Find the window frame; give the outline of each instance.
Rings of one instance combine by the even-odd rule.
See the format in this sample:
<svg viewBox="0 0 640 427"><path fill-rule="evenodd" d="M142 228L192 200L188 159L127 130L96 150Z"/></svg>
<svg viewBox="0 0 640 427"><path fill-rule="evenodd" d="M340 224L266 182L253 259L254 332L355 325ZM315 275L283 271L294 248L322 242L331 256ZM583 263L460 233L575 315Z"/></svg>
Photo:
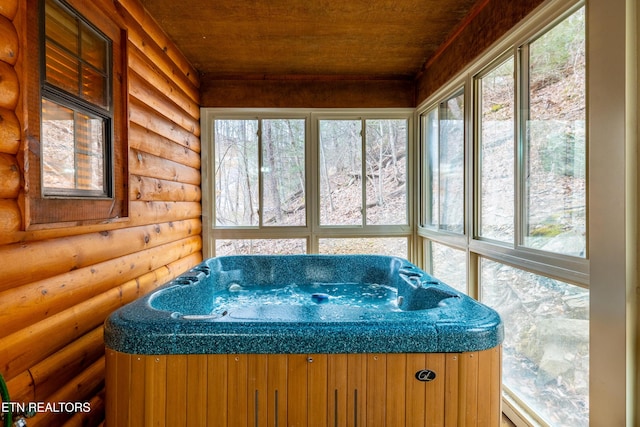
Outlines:
<svg viewBox="0 0 640 427"><path fill-rule="evenodd" d="M450 236L449 238L457 240L468 233L467 218L467 201L463 200L461 224L462 231L454 231L442 226L442 205L440 196L441 192L441 177L440 150L441 146L440 119L442 106L448 102L461 96L463 100L463 126L462 145L463 157L461 165L464 171L466 167L466 159L468 155L466 124L467 120L465 116L467 108L467 86L462 84L449 91L440 100L419 113L420 133L420 147L423 154L422 160L426 166L420 170L421 184L423 189L422 194L423 200L420 204L422 211L420 215L421 221L420 225L423 229L432 231L435 233ZM423 132L423 128L428 121L428 116L435 111L438 124L437 135L437 159L432 159L430 147L430 132ZM437 172L438 176L437 195L437 207L435 216L433 206L428 202L434 200L433 187L433 170L431 166L434 160L438 163ZM467 183L463 173L463 194L467 194Z"/></svg>
<svg viewBox="0 0 640 427"><path fill-rule="evenodd" d="M41 131L42 101L43 97L61 105L69 104L71 96L60 89L44 88L44 55L41 51L45 41L44 24L44 0L28 0L27 15L27 37L25 66L26 78L25 91L30 95L25 98L26 136L29 148L26 154L25 187L25 229L32 230L115 222L128 219L129 206L128 187L128 168L127 121L128 111L127 56L127 35L123 25L116 22L102 12L96 5L78 0L58 0L65 6L76 12L79 16L111 41L112 53L110 64L112 77L110 87L111 118L106 130L107 136L111 135L111 151L105 153L105 167L111 168L110 177L105 183L108 194L98 196L75 192L55 194L45 194L43 186ZM85 111L96 116L96 110L84 104ZM102 117L105 111L98 111Z"/></svg>
<svg viewBox="0 0 640 427"><path fill-rule="evenodd" d="M413 239L413 202L409 196L413 187L413 174L414 166L411 160L413 156L413 131L414 109L383 108L361 109L338 109L224 108L202 108L201 113L202 143L203 229L203 251L205 257L216 257L215 240L242 239L306 239L306 253L318 253L319 239L332 238L402 237L407 239L407 255L412 257ZM215 170L214 133L214 120L245 119L282 119L285 118L299 119L306 118L306 147L305 151L306 195L306 209L307 221L306 226L275 226L241 227L215 226L215 200L212 196L215 187L213 170ZM407 225L359 225L355 226L333 225L320 225L319 216L319 176L318 163L312 161L319 156L319 121L324 119L359 120L394 119L407 119Z"/></svg>
<svg viewBox="0 0 640 427"><path fill-rule="evenodd" d="M520 105L522 101L517 94L520 90L522 77L518 71L520 59L519 46L533 41L585 4L585 0L577 0L569 2L548 2L464 69L416 108L416 115L420 119L463 86L471 88L465 94L465 130L467 138L465 149L468 154L465 163L465 181L467 185L465 219L466 232L464 236L455 236L432 227L425 226L426 218L427 188L420 188L420 210L417 231L418 247L422 248L422 257L418 262L430 272L432 267L429 250L430 242L448 246L453 249L458 249L466 254L467 288L469 296L480 299L481 295L479 268L481 259L493 261L525 271L573 285L591 291L592 269L591 255L588 250L584 258L534 249L523 245L521 226L523 220L522 200L514 200L514 241L506 243L479 236L479 156L477 116L481 110L478 104L476 77L485 75L511 56L515 63L514 82L515 86L514 161L515 177L514 188L517 199L522 196L523 183L520 177L523 171L519 140L521 129ZM540 421L535 414L531 413L522 402L511 396L504 396L503 410L523 425L535 424ZM420 127L419 132L421 155L421 163L425 158L424 148L423 121L419 120ZM592 191L588 189L586 197L588 230L592 205L589 195ZM425 167L419 165L420 185L425 186ZM593 242L587 234L587 249ZM590 377L600 375L590 368ZM586 146L590 145L590 135L587 135ZM590 82L584 87L588 94ZM584 36L589 39L588 27ZM591 120L587 106L587 119ZM589 152L587 148L587 166ZM590 389L590 398L594 395Z"/></svg>
<svg viewBox="0 0 640 427"><path fill-rule="evenodd" d="M101 119L104 126L104 146L102 147L103 175L101 184L103 191L94 190L47 188L42 184L43 198L72 198L109 199L113 197L114 170L112 165L113 151L113 128L114 98L112 94L113 80L113 41L77 11L69 6L62 0L42 0L41 5L41 34L40 67L41 102L46 100L59 106L68 108L73 112L74 116L79 113ZM83 24L106 41L105 70L105 88L106 106L100 105L84 98L78 93L73 93L47 80L47 60L46 47L49 42L46 32L46 2L54 2L79 24ZM81 72L84 61L81 56L81 46L78 46L79 52L67 52L78 61L79 75L77 84L79 93L82 81ZM77 139L74 137L74 152L77 147ZM41 176L44 175L43 165L41 165ZM64 50L68 50L66 46L58 46ZM50 41L57 46L56 41Z"/></svg>
<svg viewBox="0 0 640 427"><path fill-rule="evenodd" d="M516 93L520 90L521 80L517 70L519 61L519 46L532 41L540 34L551 28L558 22L578 9L583 3L579 1L555 11L539 22L525 35L506 45L497 45L481 59L452 80L415 110L421 124L421 117L458 92L462 86L473 90L465 90L465 167L467 171L465 175L465 235L459 235L425 225L422 221L426 221L427 201L425 197L429 190L426 186L424 167L420 167L422 200L419 202L421 223L418 224L418 237L425 238L469 252L472 259L474 255L478 255L534 272L542 272L549 277L587 288L589 287L589 253L583 258L564 254L544 251L524 246L521 241L523 214L521 210L523 185L520 177L523 172L519 152L521 124L520 110L519 106L521 101L516 94L515 131L516 168L515 181L515 242L502 242L480 237L478 232L479 164L477 141L479 132L475 115L478 111L476 77L481 76L506 58L510 53L514 56L516 63L515 79ZM420 129L420 139L421 159L425 160L425 136ZM478 291L470 288L469 293L475 296Z"/></svg>

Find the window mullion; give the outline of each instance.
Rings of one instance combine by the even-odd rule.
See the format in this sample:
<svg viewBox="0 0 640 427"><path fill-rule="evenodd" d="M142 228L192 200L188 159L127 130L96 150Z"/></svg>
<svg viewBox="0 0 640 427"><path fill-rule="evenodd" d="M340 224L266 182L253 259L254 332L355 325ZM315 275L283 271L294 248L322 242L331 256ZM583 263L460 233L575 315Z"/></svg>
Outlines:
<svg viewBox="0 0 640 427"><path fill-rule="evenodd" d="M514 218L515 222L514 227L514 248L522 247L523 243L524 229L526 211L525 204L528 200L527 193L527 181L526 174L529 157L527 150L527 122L529 115L529 54L528 43L517 48L515 75L516 88L515 93L516 98L515 103L516 107L515 116L515 141L514 148L516 161L514 165L515 169L515 179Z"/></svg>
<svg viewBox="0 0 640 427"><path fill-rule="evenodd" d="M361 119L360 139L361 157L361 227L365 227L367 223L367 150L367 141L366 137L367 129L367 123L366 119Z"/></svg>
<svg viewBox="0 0 640 427"><path fill-rule="evenodd" d="M83 78L82 65L83 61L82 60L83 56L82 31L82 27L79 19L77 18L75 19L77 30L77 35L78 57L78 79L77 96L82 97L83 92L82 90Z"/></svg>
<svg viewBox="0 0 640 427"><path fill-rule="evenodd" d="M258 226L259 229L263 227L263 211L264 181L263 176L265 172L263 168L264 168L263 154L263 127L262 129L263 122L262 118L257 118L257 141L258 145L257 149L258 159Z"/></svg>
<svg viewBox="0 0 640 427"><path fill-rule="evenodd" d="M78 112L73 110L73 153L74 161L73 159L74 175L74 187L78 189L79 183L79 144L78 137L79 133Z"/></svg>

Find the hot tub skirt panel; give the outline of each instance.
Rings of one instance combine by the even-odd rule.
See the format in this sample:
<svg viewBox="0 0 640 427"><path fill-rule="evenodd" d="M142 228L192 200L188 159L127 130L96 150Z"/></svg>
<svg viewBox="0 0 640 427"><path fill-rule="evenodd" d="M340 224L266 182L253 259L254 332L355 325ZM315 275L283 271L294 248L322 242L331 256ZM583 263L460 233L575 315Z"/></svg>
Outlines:
<svg viewBox="0 0 640 427"><path fill-rule="evenodd" d="M457 353L290 354L225 354L143 355L123 353L108 348L106 354L106 421L108 427L149 426L214 426L218 427L257 426L366 426L372 427L477 425L482 426L499 426L501 413L501 346L486 350ZM423 371L420 377L431 381L418 381L416 373Z"/></svg>

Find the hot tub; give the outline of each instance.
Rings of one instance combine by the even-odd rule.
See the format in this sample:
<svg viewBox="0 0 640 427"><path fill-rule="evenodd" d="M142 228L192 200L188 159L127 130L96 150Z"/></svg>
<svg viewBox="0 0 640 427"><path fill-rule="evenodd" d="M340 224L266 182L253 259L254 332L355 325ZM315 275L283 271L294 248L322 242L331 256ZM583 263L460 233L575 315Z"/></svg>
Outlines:
<svg viewBox="0 0 640 427"><path fill-rule="evenodd" d="M435 279L404 259L386 256L358 255L296 255L288 256L229 256L209 259L155 291L113 313L105 323L107 401L106 414L108 426L168 425L253 426L334 426L467 425L499 425L502 323L496 312Z"/></svg>

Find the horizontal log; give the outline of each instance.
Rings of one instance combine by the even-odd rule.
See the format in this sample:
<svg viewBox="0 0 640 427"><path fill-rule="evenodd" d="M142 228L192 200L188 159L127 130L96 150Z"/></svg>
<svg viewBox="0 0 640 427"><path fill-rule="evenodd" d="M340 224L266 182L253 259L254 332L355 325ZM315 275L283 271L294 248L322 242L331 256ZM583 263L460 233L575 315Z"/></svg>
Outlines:
<svg viewBox="0 0 640 427"><path fill-rule="evenodd" d="M4 16L10 20L13 20L16 15L18 8L18 0L0 0L0 15Z"/></svg>
<svg viewBox="0 0 640 427"><path fill-rule="evenodd" d="M200 114L200 109L198 103L193 100L178 87L173 80L166 76L160 68L149 60L143 53L131 44L129 48L128 63L129 67L157 90L167 96L183 111L195 120L199 120Z"/></svg>
<svg viewBox="0 0 640 427"><path fill-rule="evenodd" d="M6 379L10 380L15 376L35 365L83 335L101 325L109 314L134 298L136 291L135 281L131 281L127 287L119 286L66 310L1 339L0 340L0 367Z"/></svg>
<svg viewBox="0 0 640 427"><path fill-rule="evenodd" d="M19 166L16 157L12 155L0 153L0 199L14 199L18 197L20 191L21 175Z"/></svg>
<svg viewBox="0 0 640 427"><path fill-rule="evenodd" d="M202 262L202 257L201 253L194 253L166 265L151 272L141 276L136 279L138 287L138 297L145 295L150 292L163 285L180 274Z"/></svg>
<svg viewBox="0 0 640 427"><path fill-rule="evenodd" d="M39 395L36 399L36 389L30 372L34 372L34 377L39 378L47 377L52 379L63 378L56 375L74 376L76 371L83 369L104 353L104 345L102 340L103 328L101 324L99 327L89 332L51 356L38 363L34 367L11 379L7 384L13 401L24 402L41 400L52 391L48 387L42 391L43 385L41 379L37 389ZM144 275L136 279L137 292L130 295L133 299L137 298L149 292L185 271L201 262L201 257L197 254L193 254ZM39 373L48 366L58 370L64 369L64 373L54 375L52 371L48 376ZM125 290L134 286L134 280L127 285L124 285ZM92 413L96 410L102 410L92 403ZM78 369L74 369L71 365L75 363L80 364ZM50 386L55 386L52 381ZM82 356L87 353L91 354Z"/></svg>
<svg viewBox="0 0 640 427"><path fill-rule="evenodd" d="M140 1L134 0L119 0L115 3L122 16L126 15L135 21L138 25L129 29L129 39L137 46L155 63L162 65L165 74L173 80L178 82L186 93L190 95L194 101L198 102L198 95L199 79L197 70L191 66L182 53L169 38L164 31L148 13Z"/></svg>
<svg viewBox="0 0 640 427"><path fill-rule="evenodd" d="M56 393L50 396L47 400L49 402L76 402L81 403L90 399L97 393L104 388L105 361L103 356L78 375L71 381L59 387ZM58 412L52 411L46 411L44 412L38 412L34 417L29 419L28 424L31 427L42 427L59 426L72 417L75 413L62 411Z"/></svg>
<svg viewBox="0 0 640 427"><path fill-rule="evenodd" d="M6 383L12 401L24 402L31 401L35 401L35 388L29 371L25 369L25 371L9 380Z"/></svg>
<svg viewBox="0 0 640 427"><path fill-rule="evenodd" d="M43 401L63 384L69 381L79 372L85 369L104 354L103 326L101 325L35 365L22 374L7 382L7 386L13 401L23 402L32 401Z"/></svg>
<svg viewBox="0 0 640 427"><path fill-rule="evenodd" d="M114 286L114 280L127 281L181 258L201 250L201 237L194 236L108 261L82 268L47 279L11 289L0 293L0 323L3 327L0 333L3 336L22 330L28 326L71 308L94 295L102 293Z"/></svg>
<svg viewBox="0 0 640 427"><path fill-rule="evenodd" d="M201 204L197 202L137 201L130 201L130 212L126 225L131 227L193 219L200 220L201 212ZM75 236L89 233L111 231L122 228L124 224L117 222L102 224L90 224L69 228L62 228L40 229L25 231L17 230L12 232L0 233L0 245L29 242L51 239Z"/></svg>
<svg viewBox="0 0 640 427"><path fill-rule="evenodd" d="M53 315L16 332L6 337L0 339L0 369L5 379L9 381L85 334L101 325L108 315L120 307L136 299L143 294L158 286L158 281L165 282L199 263L202 258L197 254L192 254L161 267L153 272L147 273L134 280L130 280L103 293L95 296L64 311Z"/></svg>
<svg viewBox="0 0 640 427"><path fill-rule="evenodd" d="M21 128L20 123L14 111L0 108L0 152L10 154L17 154L20 146L21 136Z"/></svg>
<svg viewBox="0 0 640 427"><path fill-rule="evenodd" d="M62 427L79 427L94 426L103 427L103 423L105 416L105 394L104 389L89 400L89 404L91 409L89 412L81 412L77 413L64 423Z"/></svg>
<svg viewBox="0 0 640 427"><path fill-rule="evenodd" d="M0 246L0 257L4 264L2 276L0 276L0 291L6 290L38 281L134 253L191 236L198 236L202 230L200 220L189 220L134 227L124 229L53 239ZM28 265L24 265L24 259L30 260Z"/></svg>
<svg viewBox="0 0 640 427"><path fill-rule="evenodd" d="M139 125L143 128L148 129L153 132L179 144L187 147L199 153L200 149L200 140L198 137L184 129L177 126L159 115L149 107L132 96L129 102L129 113L130 121Z"/></svg>
<svg viewBox="0 0 640 427"><path fill-rule="evenodd" d="M199 185L201 177L199 169L192 168L173 161L161 158L150 154L135 150L131 150L129 160L129 172L137 175L168 180L176 182L181 182L195 185Z"/></svg>
<svg viewBox="0 0 640 427"><path fill-rule="evenodd" d="M101 325L68 345L59 351L29 369L33 380L35 391L35 401L43 401L53 394L60 388L60 384L64 384L71 380L77 372L81 372L97 360L104 355L104 330L102 325Z"/></svg>
<svg viewBox="0 0 640 427"><path fill-rule="evenodd" d="M0 61L3 61L11 65L16 65L19 49L19 42L17 32L11 20L1 15L0 16Z"/></svg>
<svg viewBox="0 0 640 427"><path fill-rule="evenodd" d="M20 230L22 223L22 218L21 211L16 200L10 199L0 199L0 235L7 234Z"/></svg>
<svg viewBox="0 0 640 427"><path fill-rule="evenodd" d="M200 132L199 118L194 118L190 116L181 109L172 101L147 82L137 73L130 69L128 77L130 83L129 90L130 95L151 108L163 117L192 134L199 136Z"/></svg>
<svg viewBox="0 0 640 427"><path fill-rule="evenodd" d="M200 169L201 165L201 160L199 151L194 151L192 147L187 147L163 137L132 122L129 129L129 147L135 149L166 159L171 160L196 169ZM201 147L195 147L197 150Z"/></svg>
<svg viewBox="0 0 640 427"><path fill-rule="evenodd" d="M198 202L166 202L144 201L137 202L132 201L130 204L130 218L137 223L155 223L172 221L180 219L199 218L202 212L202 205Z"/></svg>
<svg viewBox="0 0 640 427"><path fill-rule="evenodd" d="M129 187L131 198L139 200L154 201L182 201L197 202L201 200L201 188L197 185L187 184L152 178L131 175Z"/></svg>
<svg viewBox="0 0 640 427"><path fill-rule="evenodd" d="M15 110L19 98L20 90L20 83L16 72L13 66L0 60L0 108L11 110Z"/></svg>

